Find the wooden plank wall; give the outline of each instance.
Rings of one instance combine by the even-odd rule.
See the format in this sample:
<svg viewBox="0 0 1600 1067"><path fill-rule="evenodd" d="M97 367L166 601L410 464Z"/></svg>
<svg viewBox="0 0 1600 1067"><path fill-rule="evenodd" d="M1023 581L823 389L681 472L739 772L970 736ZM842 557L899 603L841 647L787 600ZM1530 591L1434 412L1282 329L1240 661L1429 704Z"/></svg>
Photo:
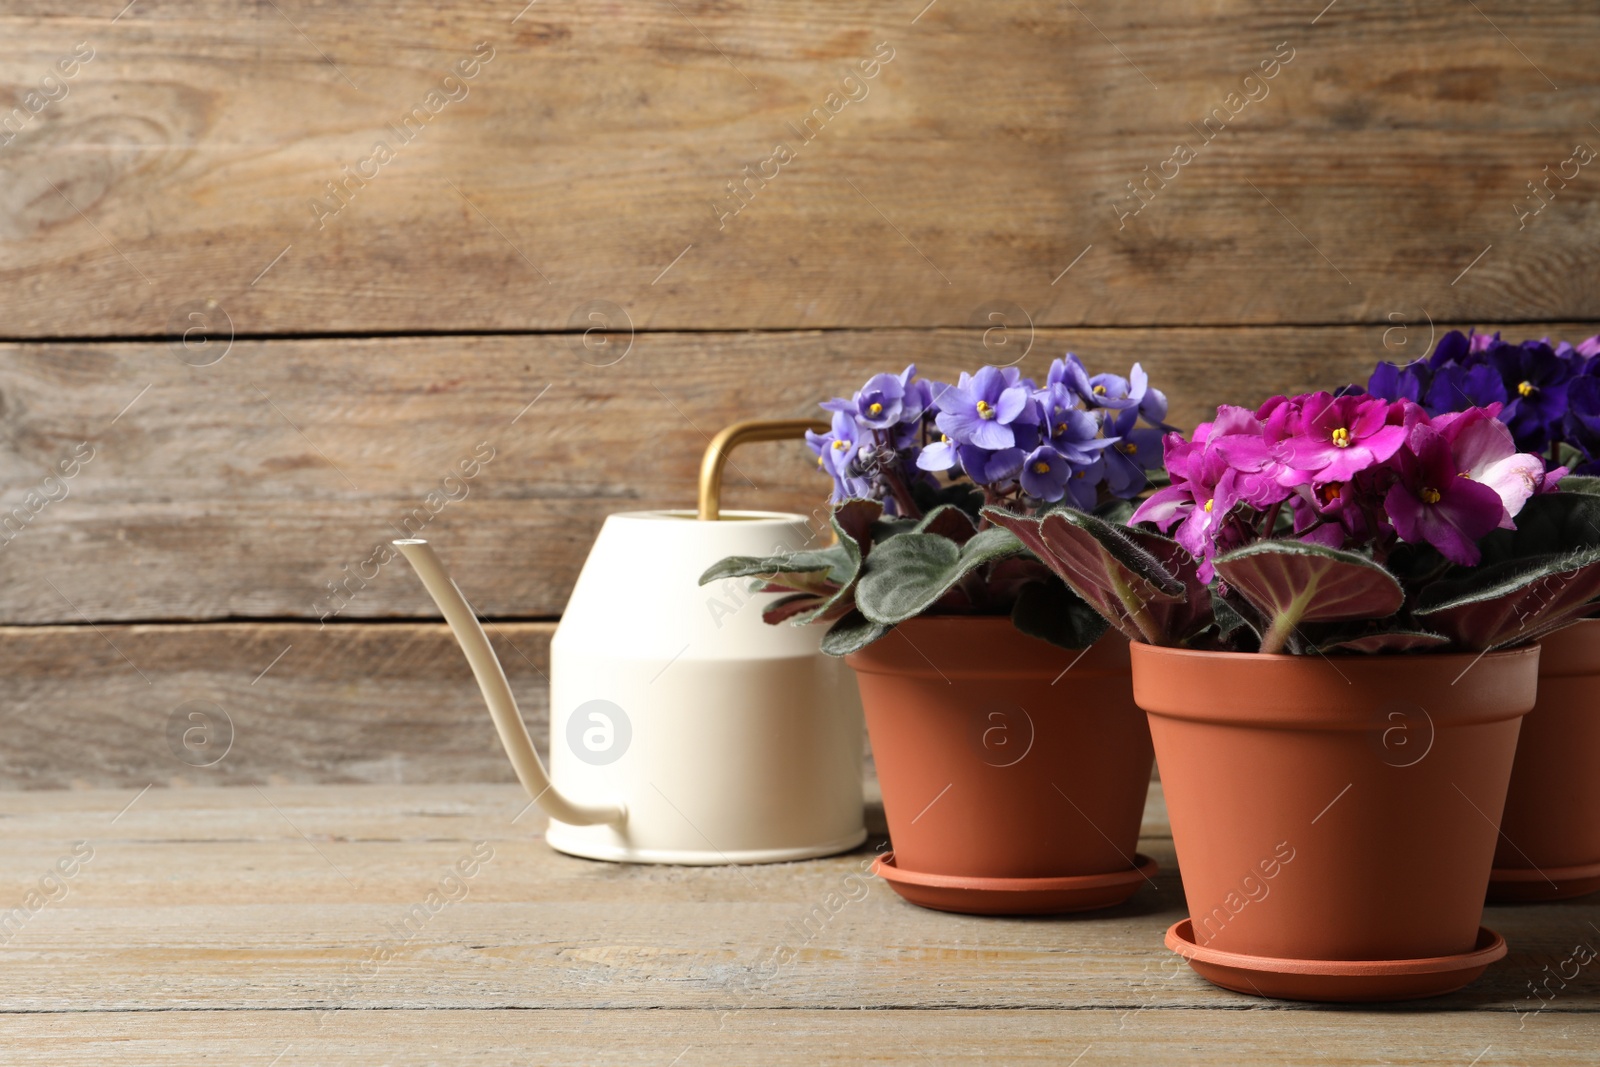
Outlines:
<svg viewBox="0 0 1600 1067"><path fill-rule="evenodd" d="M654 0L356 4L337 0L115 0L78 5L0 2L0 513L17 514L0 538L0 674L7 744L0 748L0 787L245 782L508 780L465 670L413 576L392 562L344 602L327 593L399 528L424 527L488 618L530 717L541 717L547 640L598 523L611 510L688 505L705 436L740 416L802 414L875 371L915 361L934 376L1016 359L1035 373L1068 347L1104 368L1142 360L1189 424L1215 404L1358 379L1376 358L1410 358L1452 323L1574 337L1600 331L1597 40L1600 10L1577 0L1426 2L907 3ZM813 512L824 488L796 446L753 447L729 503ZM232 724L229 755L199 769L174 757L168 731L197 707ZM446 486L445 476L476 459L478 475Z"/></svg>

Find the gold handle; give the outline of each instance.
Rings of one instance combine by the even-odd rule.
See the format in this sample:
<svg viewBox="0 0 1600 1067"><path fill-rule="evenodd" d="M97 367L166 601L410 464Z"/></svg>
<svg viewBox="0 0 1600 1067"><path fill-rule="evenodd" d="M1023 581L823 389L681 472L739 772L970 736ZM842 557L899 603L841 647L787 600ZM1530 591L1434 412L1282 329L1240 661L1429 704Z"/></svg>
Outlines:
<svg viewBox="0 0 1600 1067"><path fill-rule="evenodd" d="M698 520L715 521L720 520L720 501L723 472L730 452L740 444L791 439L802 436L805 431L826 432L830 427L829 423L813 419L787 419L783 420L751 420L735 423L721 430L711 441L704 455L700 471Z"/></svg>

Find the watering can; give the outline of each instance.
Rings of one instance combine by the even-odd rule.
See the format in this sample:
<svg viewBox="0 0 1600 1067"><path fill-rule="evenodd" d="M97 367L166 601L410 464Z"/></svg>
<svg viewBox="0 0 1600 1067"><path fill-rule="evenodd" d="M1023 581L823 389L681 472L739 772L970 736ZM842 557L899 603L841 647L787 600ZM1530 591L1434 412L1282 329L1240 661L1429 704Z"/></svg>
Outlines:
<svg viewBox="0 0 1600 1067"><path fill-rule="evenodd" d="M823 426L807 419L735 423L714 437L701 464L699 510L618 512L605 518L550 644L550 772L540 760L499 663L473 611L426 540L408 539L393 542L416 570L465 653L517 776L551 821L546 841L560 852L599 860L700 865L793 861L849 850L864 841L862 774L863 717L852 671L819 651L821 627L770 626L760 616L774 595L750 591L745 578L701 588L697 581L706 568L729 555L765 556L816 546L805 516L720 509L721 479L729 452L740 443L789 439Z"/></svg>

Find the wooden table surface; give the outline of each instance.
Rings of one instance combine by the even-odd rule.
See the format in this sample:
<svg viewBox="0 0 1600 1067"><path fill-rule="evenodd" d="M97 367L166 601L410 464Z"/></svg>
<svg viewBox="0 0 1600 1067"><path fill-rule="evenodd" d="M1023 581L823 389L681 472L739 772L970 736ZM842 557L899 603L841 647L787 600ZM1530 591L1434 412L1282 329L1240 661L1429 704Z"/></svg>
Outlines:
<svg viewBox="0 0 1600 1067"><path fill-rule="evenodd" d="M1162 947L1162 932L1184 909L1159 787L1154 788L1141 849L1163 864L1160 875L1123 907L1076 919L980 919L919 910L862 872L881 836L851 855L806 863L738 868L627 867L564 857L542 843L542 819L513 785L399 787L358 785L14 792L0 795L0 903L23 911L0 919L0 1037L7 1061L35 1064L255 1064L616 1063L685 1067L709 1063L1028 1062L1093 1065L1170 1063L1467 1064L1595 1063L1600 1042L1600 964L1585 965L1536 1015L1528 986L1562 970L1576 945L1600 946L1600 900L1489 910L1487 922L1509 938L1511 954L1466 992L1420 1004L1360 1010L1239 997L1208 985Z"/></svg>

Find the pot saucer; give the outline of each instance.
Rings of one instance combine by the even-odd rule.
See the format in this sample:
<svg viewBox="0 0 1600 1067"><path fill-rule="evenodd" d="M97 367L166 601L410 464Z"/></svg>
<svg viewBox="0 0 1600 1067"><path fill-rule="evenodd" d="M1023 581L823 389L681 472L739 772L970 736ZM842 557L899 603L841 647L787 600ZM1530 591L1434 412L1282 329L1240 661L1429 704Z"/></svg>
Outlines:
<svg viewBox="0 0 1600 1067"><path fill-rule="evenodd" d="M877 858L872 870L905 899L920 906L936 910L977 915L1042 915L1101 909L1122 903L1158 870L1157 862L1141 854L1134 856L1135 868L1104 874L1042 878L996 878L917 873L897 866L892 851Z"/></svg>
<svg viewBox="0 0 1600 1067"><path fill-rule="evenodd" d="M1600 891L1600 863L1566 867L1549 867L1541 869L1499 868L1492 869L1487 898L1492 903L1511 903L1552 901L1573 898Z"/></svg>
<svg viewBox="0 0 1600 1067"><path fill-rule="evenodd" d="M1167 947L1185 958L1196 972L1215 985L1237 992L1281 999L1332 1002L1367 1002L1409 1000L1441 995L1458 990L1478 978L1491 963L1504 957L1508 948L1500 934L1480 926L1476 947L1470 952L1444 957L1387 961L1334 961L1281 959L1240 954L1196 945L1188 917L1170 927L1164 940Z"/></svg>

